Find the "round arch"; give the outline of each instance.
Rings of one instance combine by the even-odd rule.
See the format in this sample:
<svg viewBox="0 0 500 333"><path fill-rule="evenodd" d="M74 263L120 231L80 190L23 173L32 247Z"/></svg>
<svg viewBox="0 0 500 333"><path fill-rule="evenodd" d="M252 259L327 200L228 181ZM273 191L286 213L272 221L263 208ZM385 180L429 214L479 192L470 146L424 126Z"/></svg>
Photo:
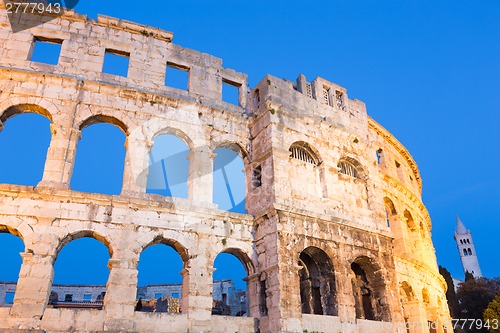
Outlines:
<svg viewBox="0 0 500 333"><path fill-rule="evenodd" d="M95 239L103 244L108 250L110 258L114 257L113 256L113 249L111 243L107 238L96 232L92 230L81 230L69 234L60 239L59 243L55 251L52 261L54 264L57 259L58 255L64 247L66 245L72 241L78 239L86 237Z"/></svg>
<svg viewBox="0 0 500 333"><path fill-rule="evenodd" d="M313 164L317 166L321 165L323 163L323 159L322 159L320 154L319 151L310 144L304 141L294 141L290 146L288 150L290 151L291 155L291 157L299 158L301 154L301 152L306 156L310 156L311 159Z"/></svg>
<svg viewBox="0 0 500 333"><path fill-rule="evenodd" d="M365 180L369 177L368 176L361 163L356 159L352 157L346 156L344 156L339 159L337 166L340 170L342 165L343 164L350 165L355 171L357 175L353 177Z"/></svg>
<svg viewBox="0 0 500 333"><path fill-rule="evenodd" d="M179 129L172 127L167 127L162 129L155 133L154 134L151 138L152 141L156 138L162 135L171 135L176 137L185 143L188 148L190 151L195 148L194 143L190 136L188 135L183 131Z"/></svg>
<svg viewBox="0 0 500 333"><path fill-rule="evenodd" d="M10 118L15 116L19 114L28 113L35 113L43 116L53 123L53 118L51 113L46 109L38 105L34 104L19 104L11 106L4 110L4 111L0 116L0 122L4 123Z"/></svg>
<svg viewBox="0 0 500 333"><path fill-rule="evenodd" d="M237 258L241 263L245 269L247 276L247 277L253 275L255 272L255 267L252 261L246 252L241 249L233 247L232 247L224 249L215 256L216 258L220 253L224 253L231 254ZM214 262L212 262L212 267L214 263Z"/></svg>
<svg viewBox="0 0 500 333"><path fill-rule="evenodd" d="M115 117L102 114L97 114L99 115L94 115L89 117L80 123L79 128L80 131L89 126L100 123L105 123L117 126L127 137L129 134L128 126L123 122Z"/></svg>
<svg viewBox="0 0 500 333"><path fill-rule="evenodd" d="M225 142L222 142L216 143L212 145L213 147L212 151L214 151L214 152L218 149L222 148L227 149L232 151L238 155L244 160L248 157L248 153L241 143L237 142L223 141Z"/></svg>
<svg viewBox="0 0 500 333"><path fill-rule="evenodd" d="M142 247L141 253L149 247L152 246L162 244L170 247L174 249L180 256L183 262L185 267L186 267L190 258L189 255L187 248L182 244L179 241L159 235L158 235L151 241Z"/></svg>

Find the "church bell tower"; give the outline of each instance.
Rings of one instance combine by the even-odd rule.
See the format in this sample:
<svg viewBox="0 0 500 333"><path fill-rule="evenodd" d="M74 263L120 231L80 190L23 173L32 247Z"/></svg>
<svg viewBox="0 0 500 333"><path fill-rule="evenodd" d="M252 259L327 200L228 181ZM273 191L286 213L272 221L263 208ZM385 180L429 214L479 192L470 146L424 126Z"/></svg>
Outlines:
<svg viewBox="0 0 500 333"><path fill-rule="evenodd" d="M464 272L472 273L475 278L482 277L482 275L479 264L474 245L471 232L464 226L457 213L456 222L456 228L454 236L457 246L462 264Z"/></svg>

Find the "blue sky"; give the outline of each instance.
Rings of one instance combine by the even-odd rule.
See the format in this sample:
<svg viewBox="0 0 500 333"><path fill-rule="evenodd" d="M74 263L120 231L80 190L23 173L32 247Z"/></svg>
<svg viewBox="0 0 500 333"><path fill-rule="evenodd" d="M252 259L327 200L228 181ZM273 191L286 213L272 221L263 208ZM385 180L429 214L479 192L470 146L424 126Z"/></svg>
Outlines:
<svg viewBox="0 0 500 333"><path fill-rule="evenodd" d="M498 217L500 177L496 171L500 162L499 133L500 109L497 95L500 87L500 19L500 3L496 0L469 1L453 0L433 1L381 0L309 1L167 1L151 0L146 3L110 0L101 2L81 0L75 9L93 18L99 13L157 27L174 32L174 43L223 58L223 65L248 74L250 86L254 86L267 74L293 80L302 72L310 80L318 76L346 87L350 98L358 98L366 103L368 114L394 134L408 149L418 164L423 178L423 200L429 211L433 224L432 232L439 263L450 270L455 277L462 279L463 275L453 236L456 212L472 233L483 274L488 277L500 276L496 244L500 231L500 222ZM6 122L6 130L15 117Z"/></svg>

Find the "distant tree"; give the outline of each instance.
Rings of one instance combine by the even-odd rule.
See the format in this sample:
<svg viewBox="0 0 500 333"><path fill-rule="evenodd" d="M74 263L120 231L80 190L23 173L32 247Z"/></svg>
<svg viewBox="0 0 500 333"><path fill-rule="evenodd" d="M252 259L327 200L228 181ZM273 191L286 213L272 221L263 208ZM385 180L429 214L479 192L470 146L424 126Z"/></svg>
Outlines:
<svg viewBox="0 0 500 333"><path fill-rule="evenodd" d="M446 297L451 317L453 318L457 318L458 314L460 313L460 309L458 299L455 291L455 287L450 272L445 268L441 266L439 266L439 271L440 273L444 278L446 282L447 286Z"/></svg>
<svg viewBox="0 0 500 333"><path fill-rule="evenodd" d="M485 311L484 312L484 320L486 324L486 322L489 324L490 328L489 332L492 333L500 333L500 327L497 326L497 324L500 325L500 295L497 295L489 304Z"/></svg>
<svg viewBox="0 0 500 333"><path fill-rule="evenodd" d="M460 284L457 293L460 310L456 319L471 319L482 320L484 311L485 311L491 301L498 295L500 295L500 278L491 279L485 278L478 278L474 279L470 273L470 275L466 274L466 281ZM487 333L488 329L485 327L478 329L475 327L470 328L464 327L466 332L482 332Z"/></svg>

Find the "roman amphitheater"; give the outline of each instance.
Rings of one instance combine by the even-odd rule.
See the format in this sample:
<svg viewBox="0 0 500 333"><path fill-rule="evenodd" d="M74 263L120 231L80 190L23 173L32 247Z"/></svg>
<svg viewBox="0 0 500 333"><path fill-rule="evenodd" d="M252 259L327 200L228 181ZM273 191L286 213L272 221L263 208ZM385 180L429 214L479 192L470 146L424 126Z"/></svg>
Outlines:
<svg viewBox="0 0 500 333"><path fill-rule="evenodd" d="M349 98L345 88L319 77L309 82L302 74L293 82L267 75L254 88L248 88L247 75L222 66L221 59L173 44L173 33L105 16L93 20L71 11L14 33L4 6L0 1L0 130L9 126L9 119L21 113L37 113L50 120L51 140L41 181L35 187L0 183L0 230L23 238L22 264L12 306L0 308L0 331L25 332L375 332L452 332L443 279L439 274L431 236L431 221L421 199L422 183L416 163L402 144L367 114L364 102ZM54 274L53 264L64 245L80 237L93 237L110 250L109 273L102 309L55 308L48 305ZM69 186L82 129L100 122L114 124L126 134L126 153L121 195L109 195L73 191ZM136 311L137 268L141 252L152 244L164 243L176 249L184 264L180 313L148 313ZM177 135L189 148L188 199L146 193L149 154L156 136L162 134ZM241 317L212 315L213 260L222 251L236 256L246 269L248 314ZM213 203L213 174L215 150L222 147L235 151L244 163L246 186L245 214L224 211ZM60 44L60 54L56 65L32 61L33 47L40 42ZM109 53L126 57L129 62L127 77L102 73L104 57ZM186 90L165 86L166 67L183 70L190 76ZM238 89L238 103L224 102L222 92L227 86ZM17 25L37 19L35 14L25 14Z"/></svg>

